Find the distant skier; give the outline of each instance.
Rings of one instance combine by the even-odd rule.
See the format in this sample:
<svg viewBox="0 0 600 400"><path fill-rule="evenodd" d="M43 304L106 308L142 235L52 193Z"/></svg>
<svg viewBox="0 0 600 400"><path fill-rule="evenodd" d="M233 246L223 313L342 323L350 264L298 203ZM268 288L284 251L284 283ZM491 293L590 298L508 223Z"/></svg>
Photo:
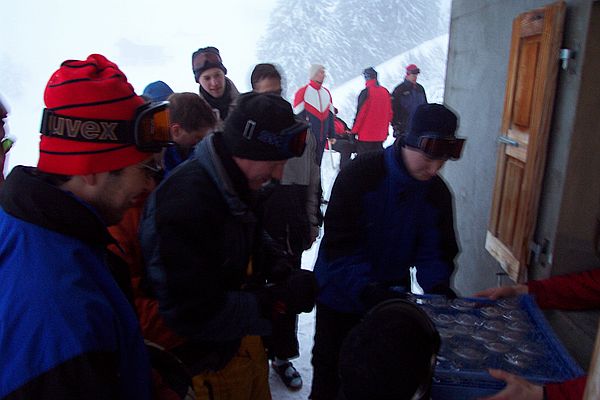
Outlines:
<svg viewBox="0 0 600 400"><path fill-rule="evenodd" d="M317 140L317 145L316 160L320 167L326 141L330 138L334 138L334 109L330 92L322 85L326 75L324 66L319 64L312 64L309 70L309 83L301 88L296 92L293 104L294 109L294 113L306 119L311 125L310 130Z"/></svg>
<svg viewBox="0 0 600 400"><path fill-rule="evenodd" d="M383 150L383 143L387 138L389 130L389 125L392 119L392 112L390 95L386 88L380 86L377 77L377 71L370 67L363 71L366 88L362 90L359 95L356 115L352 130L357 136L358 141L356 146L357 154L380 150Z"/></svg>
<svg viewBox="0 0 600 400"><path fill-rule="evenodd" d="M420 69L414 64L411 64L406 67L406 75L404 81L393 90L392 97L393 116L392 125L394 129L393 135L396 137L406 133L409 127L410 118L418 106L427 102L427 98L423 86L417 83L417 78L420 73Z"/></svg>

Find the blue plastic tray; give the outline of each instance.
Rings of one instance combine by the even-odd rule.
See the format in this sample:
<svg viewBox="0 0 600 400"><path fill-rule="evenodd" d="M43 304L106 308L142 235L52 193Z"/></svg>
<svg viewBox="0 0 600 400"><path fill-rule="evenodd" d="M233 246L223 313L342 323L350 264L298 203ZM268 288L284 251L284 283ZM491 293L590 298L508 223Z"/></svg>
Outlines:
<svg viewBox="0 0 600 400"><path fill-rule="evenodd" d="M491 377L487 372L487 368L500 368L519 375L530 381L540 384L567 380L582 375L584 372L571 357L557 338L531 296L525 295L517 298L500 300L496 302L483 299L465 298L447 301L444 297L427 295L414 298L433 320L442 337L442 346L435 371L432 392L432 400L464 400L492 394L502 389L505 384Z"/></svg>

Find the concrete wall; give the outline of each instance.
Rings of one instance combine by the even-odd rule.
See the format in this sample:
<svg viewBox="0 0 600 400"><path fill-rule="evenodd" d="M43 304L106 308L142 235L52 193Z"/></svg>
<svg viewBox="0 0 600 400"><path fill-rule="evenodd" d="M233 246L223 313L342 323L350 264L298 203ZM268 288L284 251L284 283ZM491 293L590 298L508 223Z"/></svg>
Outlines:
<svg viewBox="0 0 600 400"><path fill-rule="evenodd" d="M459 135L469 138L461 160L447 163L443 174L454 192L458 234L462 251L458 259L458 267L454 277L454 286L461 295L466 296L477 290L497 284L496 273L501 271L499 264L485 251L485 238L489 219L496 167L497 143L501 122L513 19L520 13L547 5L549 0L454 0L452 7L445 98L445 103L460 114ZM585 165L570 149L574 129L590 129L591 121L577 125L576 117L583 115L577 109L583 62L568 71L559 71L559 81L547 164L548 170L542 191L542 200L536 238L548 238L554 251L559 220L571 218L568 211L561 212L565 182L582 172L576 169ZM584 49L592 5L591 0L569 1L565 29L565 45ZM547 266L533 268L532 277L549 275L552 269ZM594 105L591 92L587 98L588 109ZM579 165L571 171L567 169L569 163Z"/></svg>
<svg viewBox="0 0 600 400"><path fill-rule="evenodd" d="M599 91L600 85L600 14L600 1L593 2L591 17L586 42L580 41L585 32L579 31L565 38L566 46L580 50L573 68L563 79L568 80L580 79L581 83L569 149L570 153L565 174L565 183L555 239L552 270L552 275L598 267L599 263L592 246L593 237L600 212L600 99Z"/></svg>

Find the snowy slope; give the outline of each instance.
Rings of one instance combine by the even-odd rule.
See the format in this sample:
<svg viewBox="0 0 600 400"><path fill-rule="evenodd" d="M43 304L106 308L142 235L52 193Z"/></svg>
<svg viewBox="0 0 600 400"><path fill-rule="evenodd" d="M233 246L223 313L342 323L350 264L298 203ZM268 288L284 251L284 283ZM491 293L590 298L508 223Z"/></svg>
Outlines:
<svg viewBox="0 0 600 400"><path fill-rule="evenodd" d="M406 66L413 63L419 66L421 73L418 78L418 83L424 86L429 102L442 102L443 98L448 43L449 35L445 34L427 41L412 49L396 56L374 67L378 72L379 83L391 93L395 87L404 80ZM338 108L338 116L351 126L355 115L358 95L365 86L365 79L360 75L331 90L334 105Z"/></svg>

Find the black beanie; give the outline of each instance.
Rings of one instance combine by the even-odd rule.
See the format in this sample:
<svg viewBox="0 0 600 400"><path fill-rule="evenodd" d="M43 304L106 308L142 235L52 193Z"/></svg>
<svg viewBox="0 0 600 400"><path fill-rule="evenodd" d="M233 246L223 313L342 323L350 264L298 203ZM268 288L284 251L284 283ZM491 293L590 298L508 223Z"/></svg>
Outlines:
<svg viewBox="0 0 600 400"><path fill-rule="evenodd" d="M339 362L339 369L341 381L341 389L346 400L371 399L392 399L397 400L410 399L423 384L429 389L432 367L431 357L439 351L440 341L439 335L429 317L416 305L405 300L394 299L383 302L373 308L358 325L352 329L342 344Z"/></svg>
<svg viewBox="0 0 600 400"><path fill-rule="evenodd" d="M455 133L457 128L457 117L453 112L443 105L431 103L428 103L419 105L412 116L408 133L404 139L404 143L412 147L418 147L419 137L426 135L430 135L443 138L455 137Z"/></svg>
<svg viewBox="0 0 600 400"><path fill-rule="evenodd" d="M266 131L276 134L287 128L297 125L301 128L307 129L309 124L296 120L290 104L279 96L272 94L249 92L239 96L235 107L230 113L225 122L223 133L223 141L233 156L250 160L263 161L285 160L292 157L279 150L276 145L261 138L260 132Z"/></svg>
<svg viewBox="0 0 600 400"><path fill-rule="evenodd" d="M194 75L196 82L199 82L199 78L202 73L207 70L213 68L220 68L226 76L227 70L223 64L222 61L219 50L216 47L210 46L209 47L201 48L194 52L192 56L192 66ZM200 66L196 68L194 65L194 60L198 57Z"/></svg>
<svg viewBox="0 0 600 400"><path fill-rule="evenodd" d="M366 80L377 79L377 71L372 67L368 67L363 71L363 75Z"/></svg>

